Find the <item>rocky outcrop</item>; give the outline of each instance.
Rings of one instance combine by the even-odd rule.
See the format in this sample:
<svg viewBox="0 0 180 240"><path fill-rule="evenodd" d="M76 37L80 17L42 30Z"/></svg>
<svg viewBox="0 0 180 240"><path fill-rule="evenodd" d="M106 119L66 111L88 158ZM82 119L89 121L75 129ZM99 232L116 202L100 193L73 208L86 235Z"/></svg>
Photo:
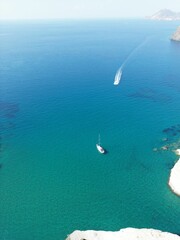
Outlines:
<svg viewBox="0 0 180 240"><path fill-rule="evenodd" d="M180 240L180 238L178 235L160 231L159 230L149 229L140 229L130 228L126 228L116 232L104 231L95 231L91 230L83 231L79 231L77 230L68 236L66 240L159 240Z"/></svg>
<svg viewBox="0 0 180 240"><path fill-rule="evenodd" d="M180 195L180 158L179 159L171 170L169 181L169 185L173 192L177 194L179 197ZM180 149L178 149L175 151L176 155L179 155L180 156Z"/></svg>
<svg viewBox="0 0 180 240"><path fill-rule="evenodd" d="M179 26L174 34L172 35L171 40L178 41L180 41L180 26Z"/></svg>
<svg viewBox="0 0 180 240"><path fill-rule="evenodd" d="M147 19L156 20L164 20L168 21L166 20L170 21L175 20L180 20L180 13L171 11L172 10L166 9L162 9L164 10L161 10L151 16L146 17Z"/></svg>

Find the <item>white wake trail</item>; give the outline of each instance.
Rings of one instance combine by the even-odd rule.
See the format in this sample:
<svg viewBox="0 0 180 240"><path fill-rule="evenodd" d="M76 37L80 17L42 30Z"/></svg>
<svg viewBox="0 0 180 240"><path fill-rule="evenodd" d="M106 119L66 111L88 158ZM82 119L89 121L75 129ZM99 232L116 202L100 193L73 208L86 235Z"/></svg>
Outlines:
<svg viewBox="0 0 180 240"><path fill-rule="evenodd" d="M132 53L130 53L122 64L120 68L118 68L122 70L125 66L130 58L145 44L147 42L148 38L147 38L142 42L135 48L130 52Z"/></svg>
<svg viewBox="0 0 180 240"><path fill-rule="evenodd" d="M147 41L149 39L147 38L142 42L137 46L137 47L133 49L124 61L117 71L114 79L114 85L118 85L120 81L122 76L122 72L125 66L129 60Z"/></svg>

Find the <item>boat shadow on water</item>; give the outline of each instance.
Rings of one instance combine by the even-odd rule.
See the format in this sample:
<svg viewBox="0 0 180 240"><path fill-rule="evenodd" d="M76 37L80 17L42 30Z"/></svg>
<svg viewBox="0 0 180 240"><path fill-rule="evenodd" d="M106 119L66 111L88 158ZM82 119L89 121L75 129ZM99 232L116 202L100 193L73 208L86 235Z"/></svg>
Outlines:
<svg viewBox="0 0 180 240"><path fill-rule="evenodd" d="M105 148L104 151L104 155L108 154L109 152L109 150L108 152Z"/></svg>

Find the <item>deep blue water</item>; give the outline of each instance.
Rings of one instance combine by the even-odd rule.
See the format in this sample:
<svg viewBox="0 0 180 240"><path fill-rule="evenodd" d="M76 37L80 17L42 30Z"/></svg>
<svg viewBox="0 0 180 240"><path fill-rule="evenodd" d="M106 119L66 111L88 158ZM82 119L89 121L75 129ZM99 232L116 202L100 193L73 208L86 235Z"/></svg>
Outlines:
<svg viewBox="0 0 180 240"><path fill-rule="evenodd" d="M177 158L172 151L174 145L178 146L180 135L180 44L168 40L180 22L160 22L137 20L120 20L118 21L54 21L0 22L0 29L0 147L0 238L8 240L49 240L64 239L68 234L77 229L118 230L125 227L154 228L180 234L180 199L169 190L168 183L169 173ZM113 84L115 73L126 60L120 85L116 87ZM95 145L100 132L102 144L107 150L107 155L98 154ZM169 146L168 152L159 150L165 144ZM168 137L166 143L161 140ZM159 151L152 151L155 147Z"/></svg>

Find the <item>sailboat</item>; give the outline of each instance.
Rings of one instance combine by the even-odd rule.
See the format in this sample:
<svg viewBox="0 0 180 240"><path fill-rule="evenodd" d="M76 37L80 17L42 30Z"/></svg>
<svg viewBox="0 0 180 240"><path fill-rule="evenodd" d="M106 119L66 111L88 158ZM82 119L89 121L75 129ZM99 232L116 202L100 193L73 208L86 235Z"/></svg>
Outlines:
<svg viewBox="0 0 180 240"><path fill-rule="evenodd" d="M121 79L122 75L122 69L120 68L117 72L115 76L114 83L114 85L118 85Z"/></svg>
<svg viewBox="0 0 180 240"><path fill-rule="evenodd" d="M105 149L101 146L100 139L100 135L99 133L98 142L96 145L97 150L102 154L104 154L105 153Z"/></svg>

